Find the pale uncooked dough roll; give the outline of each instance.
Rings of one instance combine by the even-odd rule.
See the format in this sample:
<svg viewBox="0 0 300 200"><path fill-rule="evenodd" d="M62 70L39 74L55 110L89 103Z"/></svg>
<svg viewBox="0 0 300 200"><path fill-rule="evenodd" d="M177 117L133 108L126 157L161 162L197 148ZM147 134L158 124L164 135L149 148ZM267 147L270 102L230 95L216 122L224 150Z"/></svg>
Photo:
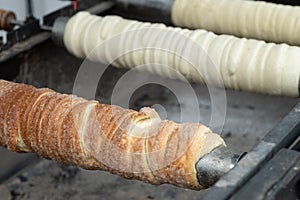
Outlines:
<svg viewBox="0 0 300 200"><path fill-rule="evenodd" d="M147 70L165 76L173 78L179 77L165 67L155 67L150 64L157 63L168 66L183 74L189 81L220 85L222 81L226 88L278 95L292 96L295 97L299 96L298 86L300 70L300 48L296 47L291 47L284 44L280 45L254 40L240 39L233 36L222 35L218 36L210 32L203 30L199 30L191 31L186 29L167 27L162 24L156 24L146 23L130 20L126 20L117 16L108 16L104 17L94 16L86 12L80 12L71 18L67 24L65 31L64 38L65 46L70 52L79 57L83 58L89 55L89 59L107 64L112 63L117 67L130 68L147 64Z"/></svg>
<svg viewBox="0 0 300 200"><path fill-rule="evenodd" d="M175 25L194 29L201 28L217 33L230 34L241 37L259 39L279 43L287 43L293 45L300 45L300 7L296 6L292 6L269 3L261 1L233 0L175 0L172 9L172 21Z"/></svg>

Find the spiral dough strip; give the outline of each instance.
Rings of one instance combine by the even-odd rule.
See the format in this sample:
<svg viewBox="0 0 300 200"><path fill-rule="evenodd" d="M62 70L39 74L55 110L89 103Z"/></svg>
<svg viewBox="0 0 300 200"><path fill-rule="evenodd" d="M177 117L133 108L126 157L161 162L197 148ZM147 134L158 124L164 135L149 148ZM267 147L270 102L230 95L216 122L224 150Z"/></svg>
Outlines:
<svg viewBox="0 0 300 200"><path fill-rule="evenodd" d="M64 34L64 42L67 49L73 54L78 57L83 58L87 57L92 60L124 68L132 68L142 65L146 65L146 69L154 73L172 78L178 77L164 65L171 68L184 75L189 81L194 82L212 84L219 86L223 84L226 88L261 93L298 97L299 93L298 87L300 71L300 48L291 46L284 44L279 45L250 39L240 39L233 36L223 35L218 36L213 33L202 30L197 30L193 31L179 28L167 27L162 24L157 24L145 23L132 20L127 20L117 16L111 16L101 17L92 15L87 12L79 12L68 21ZM150 64L159 64L164 66L158 67L154 67Z"/></svg>
<svg viewBox="0 0 300 200"><path fill-rule="evenodd" d="M235 35L235 36L258 39L279 43L287 43L291 45L300 45L300 7L298 6L281 5L262 1L236 0L175 0L172 9L172 21L175 25L194 29L201 28L218 33Z"/></svg>
<svg viewBox="0 0 300 200"><path fill-rule="evenodd" d="M60 162L73 164L89 170L104 170L129 179L135 179L158 185L165 183L173 184L182 187L199 190L210 186L200 184L197 179L196 162L202 157L217 148L226 146L223 140L218 134L212 133L210 129L203 125L194 123L186 123L178 124L171 121L161 120L156 112L149 108L142 108L140 112L122 108L117 106L101 104L95 101L88 101L73 95L60 94L48 89L37 89L31 86L0 80L0 146L4 146L15 152L35 152L45 158Z"/></svg>

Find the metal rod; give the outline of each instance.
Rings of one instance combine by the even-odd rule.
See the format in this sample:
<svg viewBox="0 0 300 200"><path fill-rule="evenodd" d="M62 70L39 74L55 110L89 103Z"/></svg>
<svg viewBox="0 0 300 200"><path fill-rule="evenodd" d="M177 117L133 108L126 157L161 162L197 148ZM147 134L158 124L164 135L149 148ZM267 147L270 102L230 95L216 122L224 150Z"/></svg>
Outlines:
<svg viewBox="0 0 300 200"><path fill-rule="evenodd" d="M162 11L162 12L166 12L171 13L171 9L174 2L174 0L115 0L119 5L123 5L123 6L127 7L131 5L135 6L142 9L158 9Z"/></svg>
<svg viewBox="0 0 300 200"><path fill-rule="evenodd" d="M24 21L18 20L10 20L9 23L13 25L22 26L24 25Z"/></svg>
<svg viewBox="0 0 300 200"><path fill-rule="evenodd" d="M147 21L154 22L158 23L156 22L164 23L169 25L172 24L171 15L172 8L174 0L114 0L117 4L116 9L125 14L126 15L131 16L137 18L139 15L143 21L145 18L150 19Z"/></svg>
<svg viewBox="0 0 300 200"><path fill-rule="evenodd" d="M87 11L91 13L92 14L99 14L104 12L110 9L114 6L115 6L115 2L109 1L105 1L107 2L103 2L96 5L88 9Z"/></svg>
<svg viewBox="0 0 300 200"><path fill-rule="evenodd" d="M200 159L196 164L197 176L199 183L206 188L211 186L215 184L221 177L237 165L237 164L246 153L237 154L232 150L227 147L220 147L207 154Z"/></svg>
<svg viewBox="0 0 300 200"><path fill-rule="evenodd" d="M52 39L56 44L60 46L64 46L64 42L63 37L64 39L64 33L66 25L69 19L68 17L61 17L63 16L56 18L55 22L54 23L52 29L51 27L52 35Z"/></svg>
<svg viewBox="0 0 300 200"><path fill-rule="evenodd" d="M49 31L52 32L53 28L51 26L41 25L40 28L45 31Z"/></svg>
<svg viewBox="0 0 300 200"><path fill-rule="evenodd" d="M31 0L27 0L27 18L33 18L32 2Z"/></svg>

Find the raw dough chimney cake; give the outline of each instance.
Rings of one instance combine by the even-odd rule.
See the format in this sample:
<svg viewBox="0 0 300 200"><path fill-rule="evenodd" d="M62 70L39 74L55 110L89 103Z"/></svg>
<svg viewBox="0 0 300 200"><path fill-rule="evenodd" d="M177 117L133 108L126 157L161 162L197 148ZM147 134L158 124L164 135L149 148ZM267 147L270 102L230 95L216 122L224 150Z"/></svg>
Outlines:
<svg viewBox="0 0 300 200"><path fill-rule="evenodd" d="M172 9L172 22L177 26L185 27L194 29L201 28L221 34L229 34L241 37L259 39L279 43L287 43L291 45L300 45L300 7L296 6L282 5L263 1L241 0L175 0Z"/></svg>
<svg viewBox="0 0 300 200"><path fill-rule="evenodd" d="M171 121L162 121L154 110L145 107L139 112L110 105L101 104L95 101L90 101L71 95L60 94L48 89L37 89L31 86L0 80L0 144L15 152L35 152L45 158L76 165L86 169L103 170L131 179L136 179L155 184L167 183L191 189L202 189L211 185L200 184L197 178L196 164L203 157L218 148L224 148L225 144L220 136L211 132L210 129L201 124L189 123L178 124ZM204 180L200 183L209 182L212 180Z"/></svg>
<svg viewBox="0 0 300 200"><path fill-rule="evenodd" d="M111 16L101 17L92 15L87 12L79 12L68 21L64 33L64 43L67 49L73 54L78 57L84 58L92 53L91 51L104 42L106 42L92 54L89 58L107 64L112 64L117 67L128 68L132 68L141 65L148 65L148 70L170 78L174 77L163 68L155 69L151 68L151 64L156 63L168 66L178 71L186 77L190 82L207 83L223 82L225 87L229 89L241 90L276 95L299 97L300 58L300 47L292 47L285 44L278 45L261 41L250 39L240 39L233 36L223 35L218 36L213 33L202 30L191 31L191 30L169 27L162 24L157 24L145 23L132 20L127 20L117 16ZM130 52L115 60L115 55L119 52ZM188 56L189 60L185 60L184 56ZM196 64L190 62L197 60Z"/></svg>

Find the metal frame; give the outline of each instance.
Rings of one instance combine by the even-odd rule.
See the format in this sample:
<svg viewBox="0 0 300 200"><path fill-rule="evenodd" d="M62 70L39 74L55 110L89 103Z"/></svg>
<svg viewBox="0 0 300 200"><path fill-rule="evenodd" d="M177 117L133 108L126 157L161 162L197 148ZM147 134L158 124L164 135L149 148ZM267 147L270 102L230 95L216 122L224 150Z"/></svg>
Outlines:
<svg viewBox="0 0 300 200"><path fill-rule="evenodd" d="M216 200L231 199L237 199L237 197L247 197L247 199L260 199L258 195L259 191L252 192L254 188L263 188L260 194L262 195L266 195L272 185L267 185L270 183L269 180L278 175L276 171L271 175L261 179L267 169L271 166L275 168L279 168L287 175L293 172L289 170L295 166L295 177L299 183L300 177L300 170L299 166L300 156L300 152L292 150L289 150L290 147L299 136L300 134L300 102L287 116L246 155L235 168L221 178L209 191L205 196L204 200L212 199ZM284 186L288 184L283 181L280 176L277 180L277 184ZM286 161L285 165L281 165L281 162L278 162L278 157L282 159L291 159ZM253 197L252 193L257 193L257 195ZM286 156L290 153L292 157ZM295 164L296 160L299 164ZM285 180L288 182L293 180Z"/></svg>

